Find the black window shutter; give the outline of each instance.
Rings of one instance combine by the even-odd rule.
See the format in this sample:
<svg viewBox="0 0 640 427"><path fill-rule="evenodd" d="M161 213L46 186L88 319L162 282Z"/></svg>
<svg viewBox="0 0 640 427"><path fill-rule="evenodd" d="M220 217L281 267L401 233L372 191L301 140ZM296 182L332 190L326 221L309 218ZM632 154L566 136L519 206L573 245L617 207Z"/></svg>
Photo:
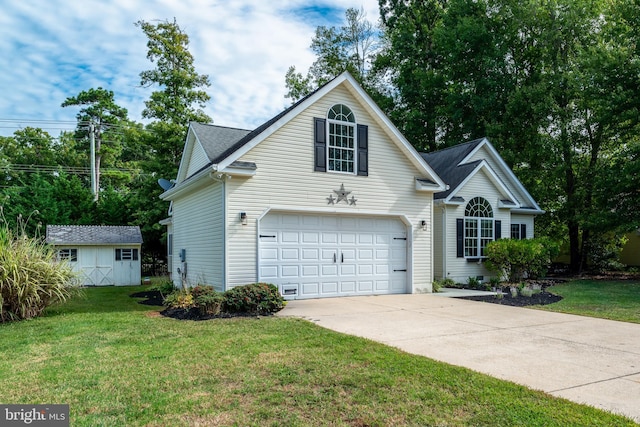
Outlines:
<svg viewBox="0 0 640 427"><path fill-rule="evenodd" d="M357 174L363 176L368 176L368 126L358 124L357 127L357 155L358 167Z"/></svg>
<svg viewBox="0 0 640 427"><path fill-rule="evenodd" d="M526 224L521 224L520 227L520 237L521 239L525 239L527 238L526 231Z"/></svg>
<svg viewBox="0 0 640 427"><path fill-rule="evenodd" d="M456 220L456 233L457 257L464 257L464 220L460 218Z"/></svg>
<svg viewBox="0 0 640 427"><path fill-rule="evenodd" d="M494 240L502 239L500 238L502 237L501 235L502 229L501 224L501 220L496 220L495 223L495 227Z"/></svg>
<svg viewBox="0 0 640 427"><path fill-rule="evenodd" d="M314 170L321 172L326 172L326 132L325 119L319 118L314 118Z"/></svg>

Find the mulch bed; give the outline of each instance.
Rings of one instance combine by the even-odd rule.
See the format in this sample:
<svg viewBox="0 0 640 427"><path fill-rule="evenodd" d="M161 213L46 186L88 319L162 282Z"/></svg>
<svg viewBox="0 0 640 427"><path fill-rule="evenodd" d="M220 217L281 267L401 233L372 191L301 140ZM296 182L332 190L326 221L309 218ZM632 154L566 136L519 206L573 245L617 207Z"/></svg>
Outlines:
<svg viewBox="0 0 640 427"><path fill-rule="evenodd" d="M241 317L261 318L269 315L258 315L247 313L221 313L217 315L203 314L199 310L168 307L159 312L160 315L180 320L193 320L195 321L228 318ZM141 298L142 300L137 302L140 304L155 306L163 306L163 299L162 294L158 291L144 291L130 294L130 297L135 298Z"/></svg>
<svg viewBox="0 0 640 427"><path fill-rule="evenodd" d="M530 297L519 295L516 298L512 297L510 293L504 294L501 299L494 295L484 296L459 297L457 298L461 299L506 305L511 306L524 307L534 305L545 305L554 303L562 300L562 297L545 291L540 292L542 293L535 294Z"/></svg>
<svg viewBox="0 0 640 427"><path fill-rule="evenodd" d="M494 295L463 297L457 297L460 299L485 302L519 307L523 307L535 305L546 305L555 303L563 299L562 297L546 291L547 288L552 286L557 283L561 283L567 280L564 278L548 278L540 280L527 282L529 286L534 286L542 291L529 297L526 297L519 294L515 297L512 296L508 288L501 298Z"/></svg>
<svg viewBox="0 0 640 427"><path fill-rule="evenodd" d="M144 300L138 302L139 304L155 306L163 306L163 299L162 295L159 291L153 290L149 291L144 291L131 294L130 293L130 297L135 298L140 298Z"/></svg>

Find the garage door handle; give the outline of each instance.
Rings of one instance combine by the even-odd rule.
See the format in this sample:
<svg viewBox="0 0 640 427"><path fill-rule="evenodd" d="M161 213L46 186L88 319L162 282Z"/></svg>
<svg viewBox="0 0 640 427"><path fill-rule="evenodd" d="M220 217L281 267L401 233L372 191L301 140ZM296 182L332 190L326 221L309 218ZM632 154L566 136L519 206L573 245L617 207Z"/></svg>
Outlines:
<svg viewBox="0 0 640 427"><path fill-rule="evenodd" d="M344 255L345 254L341 253L341 263L345 262L344 261Z"/></svg>
<svg viewBox="0 0 640 427"><path fill-rule="evenodd" d="M336 253L334 253L333 258L333 262L336 263Z"/></svg>
<svg viewBox="0 0 640 427"><path fill-rule="evenodd" d="M397 272L405 272L408 270L404 269L395 269L392 271Z"/></svg>

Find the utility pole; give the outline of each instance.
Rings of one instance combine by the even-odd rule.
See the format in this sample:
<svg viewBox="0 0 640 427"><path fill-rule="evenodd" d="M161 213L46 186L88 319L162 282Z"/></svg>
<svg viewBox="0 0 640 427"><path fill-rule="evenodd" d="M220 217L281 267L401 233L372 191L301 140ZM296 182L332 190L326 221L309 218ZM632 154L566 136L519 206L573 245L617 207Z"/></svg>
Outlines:
<svg viewBox="0 0 640 427"><path fill-rule="evenodd" d="M91 190L94 198L94 202L98 200L98 186L97 182L96 159L95 134L93 122L90 122L89 127L90 151L91 173Z"/></svg>

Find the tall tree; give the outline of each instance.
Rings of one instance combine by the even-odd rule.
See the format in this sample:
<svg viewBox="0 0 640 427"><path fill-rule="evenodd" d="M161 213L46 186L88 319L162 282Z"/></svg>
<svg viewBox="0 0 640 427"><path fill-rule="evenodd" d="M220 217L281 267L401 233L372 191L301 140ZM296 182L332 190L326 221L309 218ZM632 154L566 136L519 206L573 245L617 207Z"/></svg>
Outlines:
<svg viewBox="0 0 640 427"><path fill-rule="evenodd" d="M119 136L120 132L118 128L127 118L127 110L115 103L113 91L100 88L82 91L76 96L67 98L61 105L62 107L81 106L80 110L77 115L78 124L76 133L76 137L84 139L94 138L95 142L94 167L95 180L94 195L96 201L99 197L100 185L100 171L102 159L107 155L113 159L117 156L122 148L122 143ZM105 138L109 140L109 145L103 146Z"/></svg>
<svg viewBox="0 0 640 427"><path fill-rule="evenodd" d="M288 91L286 97L296 102L343 72L348 71L365 87L370 86L369 75L375 56L379 50L379 30L367 19L363 9L348 8L345 13L345 24L340 27L318 26L310 46L317 58L305 75L296 71L295 66L291 66L285 75L285 84Z"/></svg>
<svg viewBox="0 0 640 427"><path fill-rule="evenodd" d="M449 0L379 0L383 29L388 45L384 53L377 58L375 68L388 76L392 87L389 92L394 102L387 104L387 113L407 138L418 150L433 151L441 145L439 136L443 118L440 111L445 93L445 80L442 75L440 61L435 43L435 32L442 24L442 20L448 6Z"/></svg>
<svg viewBox="0 0 640 427"><path fill-rule="evenodd" d="M158 222L167 215L167 204L158 198L162 190L157 184L157 178L174 178L177 173L188 125L190 121L210 122L211 118L202 111L211 97L203 90L210 85L209 77L198 73L195 68L193 55L189 52L189 38L175 20L154 24L140 20L136 24L148 38L147 47L147 58L157 65L155 69L140 72L142 86L157 86L158 90L154 91L146 102L143 117L154 120L146 127L147 132L141 141L151 156L141 163L145 173L134 182L135 195L132 199L134 215L141 226L145 242L145 251L153 256L154 261L165 254L162 238L165 230Z"/></svg>

